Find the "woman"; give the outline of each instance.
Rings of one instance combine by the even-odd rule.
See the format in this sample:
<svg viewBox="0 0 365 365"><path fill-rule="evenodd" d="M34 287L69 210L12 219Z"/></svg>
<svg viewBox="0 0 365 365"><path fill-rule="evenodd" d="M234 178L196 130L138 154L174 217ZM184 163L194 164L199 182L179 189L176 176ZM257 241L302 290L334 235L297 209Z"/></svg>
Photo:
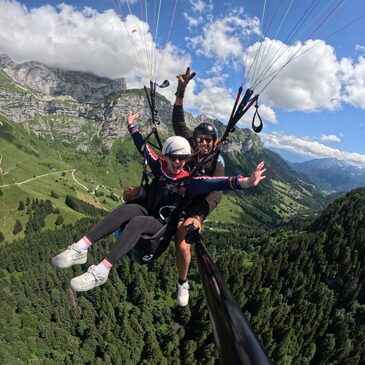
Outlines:
<svg viewBox="0 0 365 365"><path fill-rule="evenodd" d="M143 234L154 235L163 227L169 214L169 209L174 202L180 185L190 174L184 170L185 164L191 153L190 144L185 138L178 136L170 137L164 142L162 150L163 157L159 157L145 142L137 127L133 123L138 117L140 113L130 113L128 117L128 127L138 151L145 156L154 178L150 187L146 207L136 204L122 205L104 218L95 226L79 241L70 246L63 252L52 259L53 265L60 268L70 267L75 264L85 263L87 259L87 249L98 240L112 233L121 226L125 226L122 233L108 255L97 265L92 265L87 272L71 280L71 287L76 291L87 291L103 284L107 281L109 271L118 260L135 246ZM242 189L257 185L264 178L263 174L266 170L262 161L248 179L241 176L231 177L208 177L204 176L192 178L186 191L184 198L188 203L194 196L212 191Z"/></svg>

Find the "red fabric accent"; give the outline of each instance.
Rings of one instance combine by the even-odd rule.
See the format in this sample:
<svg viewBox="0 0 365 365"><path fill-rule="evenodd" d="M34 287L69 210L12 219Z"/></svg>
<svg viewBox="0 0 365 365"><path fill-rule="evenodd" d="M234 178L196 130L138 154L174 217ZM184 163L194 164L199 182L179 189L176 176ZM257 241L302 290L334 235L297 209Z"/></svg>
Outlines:
<svg viewBox="0 0 365 365"><path fill-rule="evenodd" d="M146 143L146 148L147 148L149 153L153 159L158 160L159 158L159 157L151 147L147 144Z"/></svg>
<svg viewBox="0 0 365 365"><path fill-rule="evenodd" d="M172 174L174 173L169 172L168 167L168 162L162 158L159 159L161 166L161 170L163 174L167 177L171 179L180 179L189 176L189 173L185 171L183 171L177 174Z"/></svg>

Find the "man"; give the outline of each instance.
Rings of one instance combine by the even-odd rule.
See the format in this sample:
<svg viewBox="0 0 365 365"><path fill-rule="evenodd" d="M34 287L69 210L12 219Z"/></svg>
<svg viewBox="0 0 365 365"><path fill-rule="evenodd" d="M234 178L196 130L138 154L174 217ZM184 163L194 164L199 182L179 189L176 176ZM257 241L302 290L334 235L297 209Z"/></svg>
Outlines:
<svg viewBox="0 0 365 365"><path fill-rule="evenodd" d="M187 306L189 299L189 286L187 278L191 257L190 245L185 240L186 231L185 227L191 223L200 230L203 222L206 218L220 202L223 193L220 191L198 196L194 199L185 211L184 221L180 222L178 229L175 235L176 256L179 279L177 283L178 292L177 295L177 303L181 306ZM189 162L192 166L206 157L214 148L218 141L218 132L214 125L207 123L201 123L192 131L186 126L183 107L183 100L186 88L189 82L195 75L195 73L190 73L190 68L188 67L185 74L178 74L178 84L175 103L173 109L172 123L176 135L181 136L187 139L196 153L194 156L194 160ZM198 175L219 176L224 176L224 168L222 162L210 159L198 170Z"/></svg>

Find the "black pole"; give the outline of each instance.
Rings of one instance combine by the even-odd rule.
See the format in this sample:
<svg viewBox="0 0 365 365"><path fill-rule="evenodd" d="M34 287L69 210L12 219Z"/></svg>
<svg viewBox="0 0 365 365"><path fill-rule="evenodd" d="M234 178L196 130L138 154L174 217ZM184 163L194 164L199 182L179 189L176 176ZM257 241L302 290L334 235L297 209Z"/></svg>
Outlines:
<svg viewBox="0 0 365 365"><path fill-rule="evenodd" d="M271 363L244 315L226 285L219 271L214 263L209 256L202 240L202 236L193 229L188 230L186 241L193 244L198 263L199 271L210 316L216 343L219 353L221 365L270 365Z"/></svg>

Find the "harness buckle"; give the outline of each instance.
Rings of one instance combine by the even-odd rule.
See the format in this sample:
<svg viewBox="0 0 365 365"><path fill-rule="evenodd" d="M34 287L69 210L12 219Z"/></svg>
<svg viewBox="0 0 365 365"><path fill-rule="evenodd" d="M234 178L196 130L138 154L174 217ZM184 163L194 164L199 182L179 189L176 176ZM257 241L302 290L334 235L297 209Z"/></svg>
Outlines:
<svg viewBox="0 0 365 365"><path fill-rule="evenodd" d="M163 222L167 222L168 219L170 214L171 214L171 211L175 209L175 206L171 205L165 205L167 206L162 206L159 210L159 215ZM165 217L163 213L163 209L164 211L165 209L169 209L168 215Z"/></svg>

